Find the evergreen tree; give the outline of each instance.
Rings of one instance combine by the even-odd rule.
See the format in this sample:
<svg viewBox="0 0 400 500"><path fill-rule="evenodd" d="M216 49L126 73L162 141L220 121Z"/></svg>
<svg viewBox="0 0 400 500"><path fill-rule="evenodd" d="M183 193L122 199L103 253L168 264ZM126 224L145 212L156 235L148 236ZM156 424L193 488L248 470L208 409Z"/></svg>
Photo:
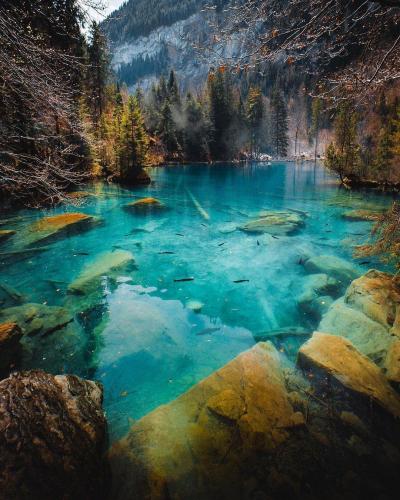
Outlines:
<svg viewBox="0 0 400 500"><path fill-rule="evenodd" d="M273 90L271 96L271 132L272 148L276 156L286 157L288 150L288 122L287 109L283 94L277 84Z"/></svg>
<svg viewBox="0 0 400 500"><path fill-rule="evenodd" d="M171 106L168 100L166 100L163 107L161 111L161 117L159 126L158 133L164 144L168 153L168 156L171 158L177 155L180 151L180 146L178 142L176 131L176 126L174 122L171 110Z"/></svg>
<svg viewBox="0 0 400 500"><path fill-rule="evenodd" d="M357 128L358 118L356 113L349 102L342 104L335 120L335 141L328 146L327 150L325 163L327 167L338 174L342 182L345 176L353 174L358 174L360 170L360 147L357 141Z"/></svg>
<svg viewBox="0 0 400 500"><path fill-rule="evenodd" d="M312 102L312 108L311 129L311 133L314 139L315 144L314 153L314 161L316 161L318 152L319 140L319 135L321 123L322 102L320 98L314 98Z"/></svg>
<svg viewBox="0 0 400 500"><path fill-rule="evenodd" d="M222 160L231 159L234 146L234 142L229 134L233 119L233 94L230 80L227 76L223 68L221 68L214 73L210 73L208 80L208 92L210 109L209 112L212 125L212 139L210 144L210 148L213 159L218 160Z"/></svg>
<svg viewBox="0 0 400 500"><path fill-rule="evenodd" d="M390 124L387 124L381 128L379 133L378 140L373 166L380 175L385 174L388 176L391 162L394 156L393 153L393 149L392 134Z"/></svg>
<svg viewBox="0 0 400 500"><path fill-rule="evenodd" d="M188 160L203 161L208 159L209 155L208 143L209 141L209 124L206 119L200 102L197 100L189 93L186 98L184 110L185 121L184 136L184 148L185 158Z"/></svg>
<svg viewBox="0 0 400 500"><path fill-rule="evenodd" d="M90 40L88 48L88 68L86 80L89 107L95 128L97 130L105 104L105 90L107 82L109 62L107 55L106 41L98 24L93 20L90 30Z"/></svg>
<svg viewBox="0 0 400 500"><path fill-rule="evenodd" d="M138 101L136 97L130 96L128 102L123 111L121 126L120 155L120 177L125 180L129 180L136 177L138 172L146 165L148 150L149 140L145 129L142 115Z"/></svg>
<svg viewBox="0 0 400 500"><path fill-rule="evenodd" d="M249 124L250 130L251 145L250 146L252 156L255 150L255 149L259 149L261 136L261 129L264 116L264 111L263 98L261 90L259 87L251 87L248 94L247 103L247 119Z"/></svg>
<svg viewBox="0 0 400 500"><path fill-rule="evenodd" d="M178 87L178 85L175 73L173 70L171 70L168 82L167 91L168 89L168 96L170 103L176 106L180 106L181 102L180 101L180 95Z"/></svg>

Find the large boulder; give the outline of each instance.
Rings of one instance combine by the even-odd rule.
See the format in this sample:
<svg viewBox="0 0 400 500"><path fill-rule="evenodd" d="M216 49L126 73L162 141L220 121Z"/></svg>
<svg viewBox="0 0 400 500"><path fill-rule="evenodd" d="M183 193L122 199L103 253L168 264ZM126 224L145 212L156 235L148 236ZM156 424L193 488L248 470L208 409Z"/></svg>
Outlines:
<svg viewBox="0 0 400 500"><path fill-rule="evenodd" d="M345 301L348 305L361 311L371 319L379 323L395 335L400 336L400 280L395 278L390 274L374 270L371 270L363 276L353 281L349 287L345 295Z"/></svg>
<svg viewBox="0 0 400 500"><path fill-rule="evenodd" d="M48 243L64 237L73 235L87 230L99 224L102 220L97 217L81 213L67 213L43 218L35 222L28 227L26 233L22 235L25 246L32 246L38 244Z"/></svg>
<svg viewBox="0 0 400 500"><path fill-rule="evenodd" d="M107 469L102 456L106 433L106 423L102 409L102 389L99 384L70 375L64 376L55 376L39 371L15 373L0 383L0 497L8 500L39 499L97 499L104 498L106 494Z"/></svg>
<svg viewBox="0 0 400 500"><path fill-rule="evenodd" d="M283 375L279 367L279 357L277 352L270 344L259 344L210 376L173 402L168 405L160 407L140 420L122 440L113 445L109 454L113 473L113 499L138 498L160 499L173 498L217 498L216 493L221 487L234 492L243 491L241 469L246 466L246 461L257 452L268 453L275 449L289 437L288 430L298 425L297 417L290 403L285 389Z"/></svg>
<svg viewBox="0 0 400 500"><path fill-rule="evenodd" d="M363 312L353 308L346 304L343 298L334 302L322 319L317 330L343 337L353 343L358 350L380 365L385 360L387 350L392 340L391 334L379 323L366 316Z"/></svg>
<svg viewBox="0 0 400 500"><path fill-rule="evenodd" d="M352 398L357 397L363 404L363 410L372 406L377 407L399 421L400 417L400 398L391 386L382 371L369 359L357 350L350 341L344 338L319 332L316 332L309 341L304 344L299 351L298 358L298 365L304 370L314 373L314 383L322 386L322 391L329 391L331 395L335 390L334 383L348 391Z"/></svg>
<svg viewBox="0 0 400 500"><path fill-rule="evenodd" d="M304 218L299 214L294 212L266 211L262 211L257 219L253 219L237 228L240 230L252 234L261 234L268 233L277 236L281 235L282 236L289 235L300 229L304 224Z"/></svg>
<svg viewBox="0 0 400 500"><path fill-rule="evenodd" d="M393 434L388 438L381 438L363 417L353 412L352 401L340 413L334 412L327 396L334 398L343 392L318 394L305 378L281 357L277 350L267 343L258 345L244 353L173 401L158 408L135 423L126 437L113 445L109 453L113 475L113 490L111 496L114 500L132 498L158 500L241 500L246 498L280 500L284 498L317 500L323 498L330 500L341 498L396 498L398 478L398 447ZM356 361L354 386L358 382L362 389L371 393L382 406L382 410L392 418L399 412L398 402L385 378L369 360L360 355L363 361ZM376 449L380 450L378 462L376 459Z"/></svg>
<svg viewBox="0 0 400 500"><path fill-rule="evenodd" d="M0 376L8 373L9 369L18 362L21 352L21 346L20 341L22 337L22 332L16 323L0 323Z"/></svg>
<svg viewBox="0 0 400 500"><path fill-rule="evenodd" d="M20 327L24 335L32 336L37 335L46 336L64 327L74 319L69 311L62 307L54 306L49 306L42 304L29 303L0 310L0 321L15 323Z"/></svg>
<svg viewBox="0 0 400 500"><path fill-rule="evenodd" d="M78 277L69 285L68 292L72 294L82 295L86 295L97 290L101 282L102 276L110 276L112 273L119 272L134 264L134 257L131 252L122 250L117 250L113 252L106 252L99 255L94 262L88 264Z"/></svg>
<svg viewBox="0 0 400 500"><path fill-rule="evenodd" d="M351 281L357 278L359 274L352 264L345 260L331 255L321 255L319 256L315 256L303 262L303 266L308 273L313 274L321 273L326 274L347 285Z"/></svg>

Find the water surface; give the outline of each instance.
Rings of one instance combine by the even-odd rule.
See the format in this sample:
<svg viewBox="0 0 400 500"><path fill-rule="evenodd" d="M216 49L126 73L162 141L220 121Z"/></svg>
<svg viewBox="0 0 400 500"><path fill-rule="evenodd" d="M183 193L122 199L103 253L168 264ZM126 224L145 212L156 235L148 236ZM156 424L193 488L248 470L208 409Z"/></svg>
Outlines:
<svg viewBox="0 0 400 500"><path fill-rule="evenodd" d="M379 264L373 262L353 259L353 247L367 239L371 227L370 223L345 221L341 215L349 209L386 207L392 202L389 196L354 193L339 188L334 178L321 167L310 164L276 163L271 166L260 164L248 166L181 166L151 169L153 184L146 188L128 189L112 185L98 184L84 188L95 195L84 200L80 206L62 206L49 211L26 210L1 216L11 220L4 226L22 232L27 224L46 215L80 211L102 217L105 223L91 230L53 243L46 252L23 259L1 261L1 282L13 287L24 295L23 301L68 307L75 315L75 321L61 332L48 336L30 357L25 357L25 367L77 373L99 379L105 386L105 404L112 440L123 435L132 422L158 406L169 401L255 343L254 335L294 328L312 331L317 325L315 318L302 313L297 305L305 272L301 262L313 255L334 255L352 262L359 273ZM127 250L134 253L136 268L119 274L117 281L104 279L95 301L67 295L68 284L103 251ZM251 235L234 229L265 210L292 211L304 217L304 227L289 236ZM148 213L133 213L123 209L127 203L145 196L154 196L166 205L167 210ZM194 312L189 306L191 301L202 302L201 312ZM3 307L15 305L7 294L2 295ZM297 345L280 345L292 355ZM11 242L1 247L2 253L14 247ZM188 278L193 281L174 281Z"/></svg>

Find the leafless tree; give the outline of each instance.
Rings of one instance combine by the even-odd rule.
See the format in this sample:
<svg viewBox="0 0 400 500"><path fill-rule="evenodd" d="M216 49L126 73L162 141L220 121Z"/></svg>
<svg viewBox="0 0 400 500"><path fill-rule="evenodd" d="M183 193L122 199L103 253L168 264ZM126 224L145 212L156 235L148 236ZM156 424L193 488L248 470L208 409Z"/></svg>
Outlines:
<svg viewBox="0 0 400 500"><path fill-rule="evenodd" d="M79 184L87 178L87 169L84 168L88 158L87 140L79 118L79 89L73 85L74 75L81 70L84 63L82 57L46 43L41 36L26 28L21 21L27 15L16 2L5 2L0 5L0 107L2 111L0 117L0 194L4 197L20 198L32 205L57 203L65 198L65 191L69 186ZM40 16L43 2L31 3L34 14ZM55 24L54 30L61 29Z"/></svg>
<svg viewBox="0 0 400 500"><path fill-rule="evenodd" d="M400 0L237 0L226 9L223 25L214 26L215 32L213 42L208 48L223 64L222 47L228 38L245 40L240 57L225 59L224 63L240 69L254 68L267 61L290 65L296 64L323 77L320 81L319 95L334 100L351 97L363 98L373 90L380 88L389 82L400 78Z"/></svg>

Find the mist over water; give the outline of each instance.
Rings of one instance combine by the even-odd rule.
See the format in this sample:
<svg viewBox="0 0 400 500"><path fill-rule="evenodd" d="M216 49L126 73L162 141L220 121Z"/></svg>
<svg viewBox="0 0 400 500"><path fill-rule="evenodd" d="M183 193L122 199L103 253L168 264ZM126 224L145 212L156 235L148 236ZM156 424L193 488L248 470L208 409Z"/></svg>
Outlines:
<svg viewBox="0 0 400 500"><path fill-rule="evenodd" d="M388 196L371 194L367 197L338 188L332 176L322 167L311 164L276 163L271 166L260 164L245 166L181 166L149 169L153 183L147 188L128 189L102 184L90 185L84 189L96 196L88 196L80 207L65 206L49 211L23 211L6 216L14 219L12 227L21 232L32 220L58 213L79 211L104 218L103 224L89 231L54 242L47 251L16 262L1 262L1 281L23 293L25 302L64 306L75 314L74 322L64 331L67 347L56 348L58 336L48 336L46 348L56 350L50 361L46 354L25 359L25 368L42 368L56 372L65 371L92 377L102 382L105 389L105 405L112 441L125 434L132 422L160 405L168 402L254 344L254 336L296 328L311 332L319 325L315 318L301 312L297 303L305 273L302 262L313 255L333 255L349 261L360 274L373 267L383 267L373 261L353 260L353 247L368 238L371 223L344 220L342 214L350 209L387 207L392 199ZM101 252L131 251L135 258L135 268L119 273L115 280L103 278L100 293L93 297L67 295L67 287ZM304 225L290 235L250 234L236 229L264 211L286 211L303 217ZM128 202L147 196L155 197L165 204L165 210L136 213L123 209ZM297 345L280 345L291 357L296 353ZM71 328L74 332L68 345Z"/></svg>

